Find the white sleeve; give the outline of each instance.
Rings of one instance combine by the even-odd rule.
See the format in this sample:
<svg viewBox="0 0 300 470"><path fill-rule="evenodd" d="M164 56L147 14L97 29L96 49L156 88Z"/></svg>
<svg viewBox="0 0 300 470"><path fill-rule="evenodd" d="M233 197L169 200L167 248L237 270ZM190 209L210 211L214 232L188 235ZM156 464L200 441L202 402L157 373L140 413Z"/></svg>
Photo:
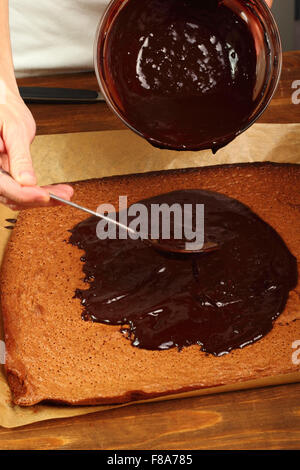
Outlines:
<svg viewBox="0 0 300 470"><path fill-rule="evenodd" d="M60 0L56 3L52 0L10 0L10 23L14 65L17 76L40 75L52 73L93 70L93 44L98 23L109 0Z"/></svg>

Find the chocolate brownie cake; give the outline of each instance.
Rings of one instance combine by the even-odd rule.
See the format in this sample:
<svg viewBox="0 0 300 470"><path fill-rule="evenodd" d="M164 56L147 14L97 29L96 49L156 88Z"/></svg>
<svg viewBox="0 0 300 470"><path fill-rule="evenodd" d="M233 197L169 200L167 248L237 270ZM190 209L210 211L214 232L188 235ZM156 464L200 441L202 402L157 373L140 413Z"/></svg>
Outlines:
<svg viewBox="0 0 300 470"><path fill-rule="evenodd" d="M115 325L83 320L84 306L74 293L87 291L88 285L84 280L85 252L69 242L71 229L87 218L85 214L75 209L60 206L53 208L33 209L20 214L7 247L1 273L1 299L7 351L6 371L15 404L28 406L43 401L72 404L94 404L117 403L224 385L299 371L300 367L292 361L292 344L300 338L300 283L291 289L281 314L273 323L273 328L257 341L222 355L207 354L198 344L162 350L135 347L120 330L120 325ZM110 203L117 207L119 195L127 195L129 204L167 192L196 189L215 191L243 203L274 229L283 240L293 259L300 260L300 166L283 164L245 164L114 177L74 183L75 194L74 201L93 209L102 203Z"/></svg>

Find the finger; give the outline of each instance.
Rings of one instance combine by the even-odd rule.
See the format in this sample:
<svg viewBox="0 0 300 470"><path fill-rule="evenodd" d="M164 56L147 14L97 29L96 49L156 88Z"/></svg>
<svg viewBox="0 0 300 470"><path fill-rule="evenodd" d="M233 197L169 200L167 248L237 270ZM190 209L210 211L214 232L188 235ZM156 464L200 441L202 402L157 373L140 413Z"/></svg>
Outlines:
<svg viewBox="0 0 300 470"><path fill-rule="evenodd" d="M5 205L7 207L14 211L19 211L29 209L45 207L49 207L58 205L60 204L56 201L49 200L51 201L47 203L40 202L36 202L17 204L12 200L2 197L0 197L0 203Z"/></svg>
<svg viewBox="0 0 300 470"><path fill-rule="evenodd" d="M65 199L70 200L74 193L74 192L73 188L69 185L63 184L56 184L58 185L54 185L44 186L43 189L44 189L51 193L55 194L55 195Z"/></svg>
<svg viewBox="0 0 300 470"><path fill-rule="evenodd" d="M4 153L5 151L5 146L3 141L1 137L0 138L0 153Z"/></svg>
<svg viewBox="0 0 300 470"><path fill-rule="evenodd" d="M7 172L9 172L9 162L8 155L5 153L4 152L1 156L1 168L2 168Z"/></svg>
<svg viewBox="0 0 300 470"><path fill-rule="evenodd" d="M19 210L17 205L12 201L3 196L0 196L0 204L2 204L14 211L15 211Z"/></svg>
<svg viewBox="0 0 300 470"><path fill-rule="evenodd" d="M48 192L44 189L36 186L24 187L21 186L9 176L5 174L0 173L0 194L10 200L17 204L45 203L49 201L49 196Z"/></svg>
<svg viewBox="0 0 300 470"><path fill-rule="evenodd" d="M11 126L5 136L4 143L9 160L10 172L14 179L20 184L28 186L32 186L36 185L36 179L32 163L30 151L30 140L24 127L18 126L20 127Z"/></svg>
<svg viewBox="0 0 300 470"><path fill-rule="evenodd" d="M0 196L0 202L8 207L13 210L17 211L31 208L44 207L49 207L63 204L58 201L53 200L45 201L24 201L21 203L17 203L15 201L3 196ZM67 200L70 200L74 192L72 187L68 185L62 184L53 185L42 187L46 190L54 194Z"/></svg>

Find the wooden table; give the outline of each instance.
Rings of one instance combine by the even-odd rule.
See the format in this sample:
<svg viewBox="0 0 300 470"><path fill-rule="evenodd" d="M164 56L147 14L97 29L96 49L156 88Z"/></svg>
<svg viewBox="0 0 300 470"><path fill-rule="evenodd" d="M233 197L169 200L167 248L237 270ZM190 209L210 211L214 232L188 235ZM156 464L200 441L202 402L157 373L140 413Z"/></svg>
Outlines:
<svg viewBox="0 0 300 470"><path fill-rule="evenodd" d="M283 386L236 392L150 404L137 405L86 416L39 423L13 430L0 429L0 449L150 449L154 450L169 449L300 449L300 383ZM34 105L30 106L37 123L37 133L42 134L99 130L111 130L122 129L123 125L110 111L104 103L84 105ZM282 78L276 95L268 109L259 122L278 123L300 122L300 105L292 105L292 83L296 80L300 80L300 52L293 52L284 54L284 64ZM20 80L20 85L37 85L85 88L97 88L95 77L92 73L85 73Z"/></svg>

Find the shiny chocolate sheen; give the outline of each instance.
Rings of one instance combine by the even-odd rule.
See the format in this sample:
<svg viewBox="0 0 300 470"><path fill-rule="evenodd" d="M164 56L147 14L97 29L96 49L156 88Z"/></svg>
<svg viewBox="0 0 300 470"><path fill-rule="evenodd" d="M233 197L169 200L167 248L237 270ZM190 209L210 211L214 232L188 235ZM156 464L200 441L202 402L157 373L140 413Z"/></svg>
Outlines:
<svg viewBox="0 0 300 470"><path fill-rule="evenodd" d="M127 0L112 23L107 36L105 49L99 61L111 98L118 111L128 124L155 146L180 150L193 150L210 147L216 150L220 139L224 139L224 145L233 139L247 124L256 107L258 97L254 95L257 79L257 58L254 40L246 20L232 10L221 1L177 0Z"/></svg>
<svg viewBox="0 0 300 470"><path fill-rule="evenodd" d="M273 322L284 309L289 293L297 284L297 262L275 230L239 201L215 192L196 190L182 190L160 195L143 201L148 207L153 203L205 204L205 241L217 243L220 249L209 253L180 255L168 254L154 250L138 240L99 240L96 236L96 228L99 218L91 217L76 225L71 231L70 243L85 251L83 270L89 285L87 289L78 289L74 295L82 301L84 319L114 325L122 325L121 331L129 338L134 346L151 350L160 350L197 344L206 352L217 356L250 344L260 339L272 329Z"/></svg>

